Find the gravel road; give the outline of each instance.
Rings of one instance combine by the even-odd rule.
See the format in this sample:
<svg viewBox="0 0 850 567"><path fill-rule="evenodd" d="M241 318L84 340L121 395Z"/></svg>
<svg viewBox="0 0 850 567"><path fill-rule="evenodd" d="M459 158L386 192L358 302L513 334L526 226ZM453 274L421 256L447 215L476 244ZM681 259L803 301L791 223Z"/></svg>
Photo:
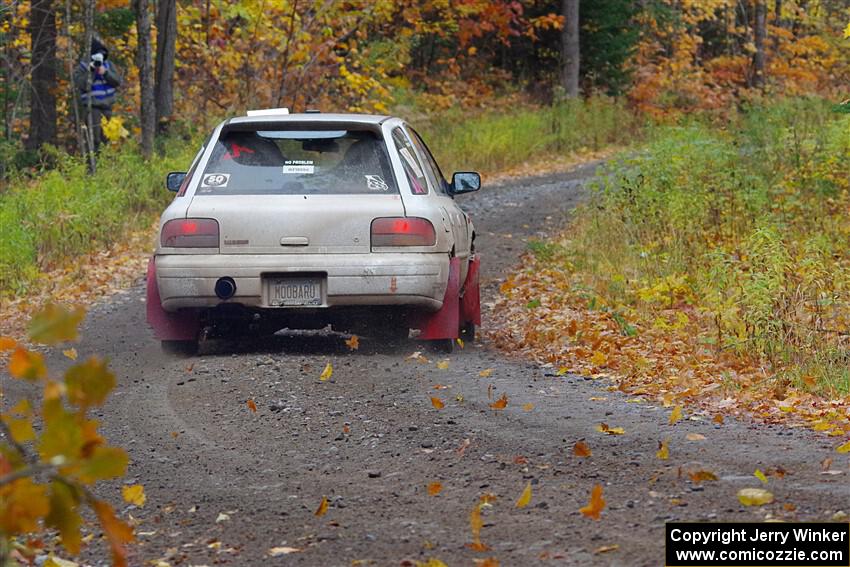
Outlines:
<svg viewBox="0 0 850 567"><path fill-rule="evenodd" d="M502 565L662 565L665 520L763 520L767 515L800 520L827 520L838 510L850 511L848 456L834 453L835 440L807 431L730 421L720 427L706 419L667 424L669 411L607 390L605 382L552 374L550 370L504 356L480 343L446 356L424 352L431 364L406 359L419 348L415 343L384 347L364 339L355 353L333 336L284 336L260 342L206 344L201 356L185 359L163 357L145 322L142 285L91 309L78 350L81 357L96 353L109 356L120 382L102 417L108 440L128 448L132 460L127 481L144 483L149 503L130 512L138 521L139 545L132 549L132 565L163 557L172 565L403 565L436 557L450 565L474 565L473 559L496 557ZM478 249L483 252L484 303L492 302L497 284L526 248L525 240L562 228L593 170L592 164L567 174L506 182L462 199L479 230ZM761 486L753 471L784 468L786 476L768 478L776 503L760 508L744 508L735 497L740 488ZM481 541L492 549L485 552L472 551L469 514L484 492L498 497L483 513ZM607 506L598 522L578 514L596 483L603 485ZM695 485L684 470L713 471L720 480ZM573 443L584 438L593 455L583 460L572 454ZM513 505L529 481L534 494L524 510ZM595 429L600 422L625 428L625 435L604 435ZM669 439L670 460L660 461L655 453L660 439ZM840 474L822 474L822 461L830 456ZM506 393L508 408L495 412L488 405ZM327 361L335 367L331 381L317 380ZM272 547L295 547L300 551L269 558ZM330 503L323 518L313 515L324 495ZM426 486L439 481L443 491L431 497ZM431 406L432 395L446 402L442 411ZM688 433L702 434L706 440L687 441ZM246 406L249 398L257 404L256 414ZM602 546L620 546L612 551L597 553ZM447 358L448 369L436 367Z"/></svg>

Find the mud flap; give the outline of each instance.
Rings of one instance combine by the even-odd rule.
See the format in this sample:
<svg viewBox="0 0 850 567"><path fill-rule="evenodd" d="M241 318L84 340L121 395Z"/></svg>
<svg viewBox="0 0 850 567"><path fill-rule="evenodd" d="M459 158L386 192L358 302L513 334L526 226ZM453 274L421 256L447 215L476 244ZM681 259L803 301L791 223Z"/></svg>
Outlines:
<svg viewBox="0 0 850 567"><path fill-rule="evenodd" d="M161 301L156 280L156 268L154 258L150 258L147 273L146 308L147 322L152 328L157 339L162 340L185 340L189 341L197 339L200 328L199 320L197 314L192 312L179 313L169 313L162 308Z"/></svg>
<svg viewBox="0 0 850 567"><path fill-rule="evenodd" d="M424 340L453 339L459 337L460 315L460 303L459 299L460 287L460 259L451 257L449 268L448 282L441 309L432 313L423 313L415 315L411 318L410 327L421 331L417 339Z"/></svg>
<svg viewBox="0 0 850 567"><path fill-rule="evenodd" d="M460 324L472 323L478 327L481 325L480 290L479 281L480 259L479 255L474 255L470 262L467 276L463 286L463 295L460 301Z"/></svg>

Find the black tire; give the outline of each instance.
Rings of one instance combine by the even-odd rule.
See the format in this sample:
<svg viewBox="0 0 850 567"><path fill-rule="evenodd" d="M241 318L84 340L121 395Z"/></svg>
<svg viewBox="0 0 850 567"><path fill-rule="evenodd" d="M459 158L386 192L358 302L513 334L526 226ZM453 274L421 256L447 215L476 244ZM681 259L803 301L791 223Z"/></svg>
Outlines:
<svg viewBox="0 0 850 567"><path fill-rule="evenodd" d="M194 355L198 353L199 345L198 340L161 340L161 348L164 353L169 355L185 357Z"/></svg>
<svg viewBox="0 0 850 567"><path fill-rule="evenodd" d="M427 341L429 348L434 352L444 354L450 354L453 352L454 348L455 339L436 339Z"/></svg>
<svg viewBox="0 0 850 567"><path fill-rule="evenodd" d="M460 327L460 337L464 342L469 343L474 343L476 336L476 329L475 324L471 322L467 322Z"/></svg>

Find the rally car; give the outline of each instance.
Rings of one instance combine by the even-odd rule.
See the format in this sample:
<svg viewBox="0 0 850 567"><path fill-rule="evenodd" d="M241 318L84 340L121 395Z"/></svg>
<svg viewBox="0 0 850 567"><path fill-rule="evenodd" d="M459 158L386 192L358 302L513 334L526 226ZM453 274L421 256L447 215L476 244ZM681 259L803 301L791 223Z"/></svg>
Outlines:
<svg viewBox="0 0 850 567"><path fill-rule="evenodd" d="M447 181L421 136L400 118L386 116L318 113L290 114L284 109L269 109L226 120L216 127L196 156L187 173L169 173L166 186L177 194L161 217L155 254L149 263L147 279L147 319L166 352L196 352L201 335L233 336L251 332L325 328L382 338L407 339L412 329L418 340L432 341L436 348L449 351L457 338L472 339L480 319L478 275L480 262L475 247L475 231L470 217L455 203L454 196L480 189L479 173L457 172Z"/></svg>

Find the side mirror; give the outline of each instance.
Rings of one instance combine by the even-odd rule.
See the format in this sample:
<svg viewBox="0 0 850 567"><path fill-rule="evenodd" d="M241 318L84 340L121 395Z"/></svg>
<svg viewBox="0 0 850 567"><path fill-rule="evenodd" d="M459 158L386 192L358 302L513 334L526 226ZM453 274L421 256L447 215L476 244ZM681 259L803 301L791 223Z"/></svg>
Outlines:
<svg viewBox="0 0 850 567"><path fill-rule="evenodd" d="M185 172L171 172L167 174L166 185L168 190L174 192L178 192L186 177L187 173Z"/></svg>
<svg viewBox="0 0 850 567"><path fill-rule="evenodd" d="M452 182L450 188L451 195L473 192L479 190L481 186L481 178L479 173L475 172L455 172L452 177Z"/></svg>

